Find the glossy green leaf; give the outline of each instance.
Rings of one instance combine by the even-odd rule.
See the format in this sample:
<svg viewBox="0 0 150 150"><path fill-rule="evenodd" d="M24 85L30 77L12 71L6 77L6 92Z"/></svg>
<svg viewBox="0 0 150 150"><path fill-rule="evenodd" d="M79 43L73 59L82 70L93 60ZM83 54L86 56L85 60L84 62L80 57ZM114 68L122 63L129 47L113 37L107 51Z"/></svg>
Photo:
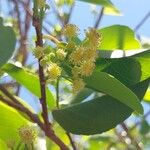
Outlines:
<svg viewBox="0 0 150 150"><path fill-rule="evenodd" d="M103 132L107 131L113 128L117 125L122 122L130 116L133 111L132 109L120 102L113 98L109 96L103 96L87 102L86 102L70 106L70 107L65 108L58 110L54 110L52 113L55 120L67 131L76 134L84 134L86 135L99 134ZM146 80L141 82L129 88L139 97L137 98L142 99L145 93L150 81L150 78Z"/></svg>
<svg viewBox="0 0 150 150"><path fill-rule="evenodd" d="M93 74L85 79L86 85L87 87L97 91L102 92L109 95L123 103L128 106L134 110L138 111L137 112L142 114L143 112L143 108L137 96L129 89L118 80L112 76L108 74L103 72L95 71Z"/></svg>
<svg viewBox="0 0 150 150"><path fill-rule="evenodd" d="M121 16L121 12L116 8L109 7L105 7L104 10L103 14L104 13L106 15L112 15L117 16Z"/></svg>
<svg viewBox="0 0 150 150"><path fill-rule="evenodd" d="M146 92L145 97L144 95L144 99L146 102L150 102L150 87Z"/></svg>
<svg viewBox="0 0 150 150"><path fill-rule="evenodd" d="M71 100L70 104L80 103L82 101L89 97L94 91L92 89L84 88L84 89L75 95Z"/></svg>
<svg viewBox="0 0 150 150"><path fill-rule="evenodd" d="M128 58L112 59L105 59L101 58L97 60L97 70L102 70L102 71L110 74L116 78L120 81L127 86L135 84L139 82L141 77L141 70L140 63L136 60L132 58ZM90 89L85 88L85 89L81 91L76 95L72 98L71 103L71 104L78 103L82 101L88 97L88 96L92 94L93 91Z"/></svg>
<svg viewBox="0 0 150 150"><path fill-rule="evenodd" d="M14 51L16 42L16 37L14 32L12 28L7 26L4 26L2 22L2 18L0 18L0 67L4 65L11 57Z"/></svg>
<svg viewBox="0 0 150 150"><path fill-rule="evenodd" d="M150 50L146 50L146 51L140 53L132 56L131 57L136 59L140 64L141 68L141 74L142 72L141 79L142 80L143 80L149 77L150 77L150 70L149 72L150 66Z"/></svg>
<svg viewBox="0 0 150 150"><path fill-rule="evenodd" d="M135 83L140 79L141 81L146 79L146 78L150 77L150 70L149 72L150 64L150 50L146 50L146 51L139 53L135 55L129 56L131 57L121 58L98 58L96 63L97 69L108 73L112 75L126 85L134 84Z"/></svg>
<svg viewBox="0 0 150 150"><path fill-rule="evenodd" d="M19 137L18 132L18 128L25 124L29 123L26 119L21 116L16 110L6 105L1 102L0 103L0 138L5 141L13 140L18 141Z"/></svg>
<svg viewBox="0 0 150 150"><path fill-rule="evenodd" d="M27 110L31 110L29 111L35 114L36 113L30 105L25 102L26 101L17 96L14 97L23 105L27 108L29 109ZM28 120L28 121L33 122L30 118L29 116L28 116L24 113L20 111L18 111L20 114L21 115Z"/></svg>
<svg viewBox="0 0 150 150"><path fill-rule="evenodd" d="M35 96L40 97L40 88L39 81L38 77L34 74L25 69L9 63L10 64L6 64L2 69L7 73L19 83L25 87L32 93L33 93ZM55 103L55 102L54 98L52 94L47 87L46 91L47 97L47 101L49 108L50 108L54 107Z"/></svg>
<svg viewBox="0 0 150 150"><path fill-rule="evenodd" d="M6 144L3 140L0 139L0 149L3 150L8 150L8 148Z"/></svg>
<svg viewBox="0 0 150 150"><path fill-rule="evenodd" d="M112 2L109 0L78 0L81 1L94 4L106 6L111 6L109 7L113 6Z"/></svg>
<svg viewBox="0 0 150 150"><path fill-rule="evenodd" d="M99 47L99 50L119 50L117 49L124 50L128 50L137 49L141 48L141 46L139 42L138 42L136 38L135 40L135 35L133 31L129 27L121 25L115 25L111 26L104 28L98 31L102 34L102 41Z"/></svg>
<svg viewBox="0 0 150 150"><path fill-rule="evenodd" d="M140 132L143 136L144 135L148 133L149 133L150 129L150 126L148 122L144 119L143 120L141 124L140 131Z"/></svg>
<svg viewBox="0 0 150 150"><path fill-rule="evenodd" d="M93 4L100 5L104 7L105 7L106 10L103 12L106 14L115 15L113 14L117 15L115 14L120 14L120 12L113 4L110 0L78 0L81 1Z"/></svg>
<svg viewBox="0 0 150 150"><path fill-rule="evenodd" d="M141 71L141 67L140 63L136 60L132 58L122 58L118 59L109 59L108 61L112 62L106 67L102 71L106 72L110 74L116 78L124 84L127 85L131 85L135 84L140 81L142 72Z"/></svg>

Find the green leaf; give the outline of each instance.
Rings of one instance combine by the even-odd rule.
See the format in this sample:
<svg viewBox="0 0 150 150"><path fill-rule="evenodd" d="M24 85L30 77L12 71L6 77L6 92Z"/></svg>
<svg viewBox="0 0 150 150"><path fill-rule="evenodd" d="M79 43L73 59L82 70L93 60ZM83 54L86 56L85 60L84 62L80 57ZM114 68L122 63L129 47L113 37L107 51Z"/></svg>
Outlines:
<svg viewBox="0 0 150 150"><path fill-rule="evenodd" d="M106 60L112 62L106 67L102 71L106 72L110 74L116 78L124 84L127 85L131 85L135 84L140 81L141 77L141 66L139 62L135 59L131 58L121 58L117 59L111 59L107 60L109 59Z"/></svg>
<svg viewBox="0 0 150 150"><path fill-rule="evenodd" d="M147 134L148 132L149 134L150 129L150 125L148 123L144 118L141 124L140 133L143 135Z"/></svg>
<svg viewBox="0 0 150 150"><path fill-rule="evenodd" d="M141 81L146 79L146 78L150 77L150 70L149 72L150 64L150 50L146 50L146 51L139 53L135 55L129 56L131 57L121 58L98 58L96 62L97 69L108 73L112 75L123 83L123 84L128 85L136 83L140 78Z"/></svg>
<svg viewBox="0 0 150 150"><path fill-rule="evenodd" d="M16 37L14 32L12 28L7 26L4 26L2 22L2 18L0 18L0 67L2 66L9 60L13 53L15 48L16 41Z"/></svg>
<svg viewBox="0 0 150 150"><path fill-rule="evenodd" d="M13 140L17 141L19 140L18 129L20 127L25 124L29 123L26 119L21 116L16 110L6 105L1 102L0 103L0 117L1 115L0 120L0 139L4 140L5 141Z"/></svg>
<svg viewBox="0 0 150 150"><path fill-rule="evenodd" d="M142 48L141 47L140 43L135 38L134 32L129 28L129 27L121 25L115 25L111 26L104 28L98 31L102 34L102 41L99 47L100 50L119 50L117 49L124 50L129 50Z"/></svg>
<svg viewBox="0 0 150 150"><path fill-rule="evenodd" d="M2 140L0 138L0 149L3 150L8 150L6 143Z"/></svg>
<svg viewBox="0 0 150 150"><path fill-rule="evenodd" d="M110 0L78 0L81 1L93 4L100 5L104 7L105 7L104 13L106 14L110 14L112 15L116 14L114 15L119 14L120 14L120 12L113 4Z"/></svg>
<svg viewBox="0 0 150 150"><path fill-rule="evenodd" d="M95 90L101 92L105 93L109 95L123 103L128 106L134 110L138 111L137 112L142 114L143 112L143 108L137 96L129 89L118 80L116 79L112 76L108 74L103 72L95 71L92 75L86 78L85 80L87 87Z"/></svg>
<svg viewBox="0 0 150 150"><path fill-rule="evenodd" d="M105 7L104 10L103 14L104 13L106 15L112 15L117 16L121 16L121 12L116 8L110 7Z"/></svg>
<svg viewBox="0 0 150 150"><path fill-rule="evenodd" d="M136 60L132 58L127 58L113 59L109 59L99 58L96 63L97 65L97 70L102 70L102 71L107 73L110 74L116 78L120 81L127 86L132 85L133 85L139 82L141 77L141 70L140 63ZM71 101L71 104L79 103L80 102L87 98L88 96L92 94L93 91L90 89L85 88L85 89L81 91L76 95L75 95Z"/></svg>
<svg viewBox="0 0 150 150"><path fill-rule="evenodd" d="M149 88L146 93L144 97L144 99L146 102L150 102L150 88Z"/></svg>
<svg viewBox="0 0 150 150"><path fill-rule="evenodd" d="M140 63L142 76L141 75L141 80L145 80L146 78L150 77L150 70L149 72L150 64L150 50L146 50L146 51L140 53L132 56L131 57L135 59Z"/></svg>
<svg viewBox="0 0 150 150"><path fill-rule="evenodd" d="M55 120L67 131L76 134L84 134L86 135L99 134L103 132L107 131L113 128L117 125L122 122L130 116L133 111L132 109L120 102L113 98L109 96L103 96L87 102L86 102L78 104L65 108L58 110L54 110L52 113ZM142 99L149 84L150 80L150 78L148 79L143 81L129 88L139 97L137 98Z"/></svg>
<svg viewBox="0 0 150 150"><path fill-rule="evenodd" d="M38 77L34 74L29 71L30 70L24 70L26 69L17 66L13 64L7 63L9 64L7 64L1 69L7 73L19 83L25 87L32 93L36 96L38 97L42 96L40 94L40 86ZM46 91L47 97L47 101L49 108L53 108L55 104L55 102L54 98L52 94L47 87Z"/></svg>
<svg viewBox="0 0 150 150"><path fill-rule="evenodd" d="M81 1L94 4L99 5L105 6L108 7L113 7L113 5L111 1L109 0L78 0Z"/></svg>
<svg viewBox="0 0 150 150"><path fill-rule="evenodd" d="M82 101L89 97L94 91L90 89L86 88L84 88L84 89L75 95L71 100L70 104L80 103Z"/></svg>
<svg viewBox="0 0 150 150"><path fill-rule="evenodd" d="M27 108L29 109L27 110L31 110L29 111L35 114L36 113L31 106L26 103L25 100L24 100L17 96L14 97L21 103L21 104ZM29 116L28 116L24 113L20 111L18 111L20 115L21 115L28 120L28 121L33 122L30 118Z"/></svg>

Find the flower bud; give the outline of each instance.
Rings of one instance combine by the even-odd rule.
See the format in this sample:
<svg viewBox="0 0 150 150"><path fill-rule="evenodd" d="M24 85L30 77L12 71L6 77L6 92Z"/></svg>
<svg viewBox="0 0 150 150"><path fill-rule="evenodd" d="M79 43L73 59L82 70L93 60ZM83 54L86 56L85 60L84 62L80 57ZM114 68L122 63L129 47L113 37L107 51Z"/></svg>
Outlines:
<svg viewBox="0 0 150 150"><path fill-rule="evenodd" d="M57 58L61 60L65 60L63 59L65 58L67 53L62 49L58 49L56 53Z"/></svg>

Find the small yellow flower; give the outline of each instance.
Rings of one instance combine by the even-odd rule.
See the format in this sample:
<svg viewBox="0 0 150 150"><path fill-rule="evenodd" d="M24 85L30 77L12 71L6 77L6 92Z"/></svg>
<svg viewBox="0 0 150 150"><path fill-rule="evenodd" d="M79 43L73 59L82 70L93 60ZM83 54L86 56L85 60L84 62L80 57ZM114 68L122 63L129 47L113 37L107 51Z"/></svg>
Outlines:
<svg viewBox="0 0 150 150"><path fill-rule="evenodd" d="M79 30L77 26L72 24L67 24L64 28L62 33L69 38L74 37L78 35Z"/></svg>
<svg viewBox="0 0 150 150"><path fill-rule="evenodd" d="M90 76L92 74L95 67L95 63L90 61L84 61L81 66L81 76Z"/></svg>
<svg viewBox="0 0 150 150"><path fill-rule="evenodd" d="M70 61L73 65L77 65L81 64L83 60L83 56L85 49L84 47L80 47L78 48L74 51L71 53L70 57Z"/></svg>
<svg viewBox="0 0 150 150"><path fill-rule="evenodd" d="M89 28L88 32L87 30L86 32L86 36L89 40L89 44L94 47L97 48L98 45L101 41L101 35L97 30L93 28Z"/></svg>
<svg viewBox="0 0 150 150"><path fill-rule="evenodd" d="M61 70L62 71L60 67L55 63L51 63L50 66L49 66L47 71L50 77L50 79L54 80L58 78L61 74Z"/></svg>
<svg viewBox="0 0 150 150"><path fill-rule="evenodd" d="M58 49L56 53L56 56L59 58L57 59L63 60L66 56L67 53L62 49Z"/></svg>
<svg viewBox="0 0 150 150"><path fill-rule="evenodd" d="M27 144L29 144L33 142L35 141L33 140L35 140L37 135L36 131L33 127L28 125L25 125L19 128L19 135L22 141L23 142Z"/></svg>
<svg viewBox="0 0 150 150"><path fill-rule="evenodd" d="M76 78L73 82L73 93L76 93L83 89L85 87L85 83L84 83L83 79L79 78L77 80Z"/></svg>

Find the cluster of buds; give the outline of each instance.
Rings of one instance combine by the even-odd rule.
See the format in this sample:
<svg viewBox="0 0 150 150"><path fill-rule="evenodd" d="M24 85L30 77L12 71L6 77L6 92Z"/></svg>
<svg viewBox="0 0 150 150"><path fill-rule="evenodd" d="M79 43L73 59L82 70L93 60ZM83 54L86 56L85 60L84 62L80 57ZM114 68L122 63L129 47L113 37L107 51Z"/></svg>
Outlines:
<svg viewBox="0 0 150 150"><path fill-rule="evenodd" d="M25 126L21 126L18 130L18 132L22 142L26 144L30 144L34 142L36 138L37 134L36 129L34 127L27 125L23 125Z"/></svg>
<svg viewBox="0 0 150 150"><path fill-rule="evenodd" d="M90 76L95 68L95 63L97 56L97 49L101 41L101 35L96 29L90 28L86 31L85 32L86 37L84 41L80 41L78 38L79 30L77 26L75 25L69 24L67 25L66 25L62 31L62 35L64 35L67 40L67 44L66 42L62 47L58 45L62 42L57 42L55 43L59 43L56 48L54 48L48 51L47 48L37 47L34 51L34 53L35 57L39 59L42 66L46 68L45 70L46 70L48 78L49 81L53 81L57 79L61 76L62 68L64 62L71 67L72 76L73 82L73 93L76 93L84 88L85 84L84 81L84 77ZM76 42L76 40L78 40L81 42Z"/></svg>
<svg viewBox="0 0 150 150"><path fill-rule="evenodd" d="M72 50L70 54L69 52L69 64L70 62L72 67L73 85L73 92L75 93L83 89L85 85L83 78L91 75L95 67L95 63L97 56L97 49L101 41L101 35L97 30L93 28L89 28L88 31L85 31L86 37L86 38L85 42L81 42L81 44L77 45L76 44L72 42L72 39L78 35L79 29L74 25L68 24L64 29L63 34L67 37L69 42L68 43L67 48L73 49Z"/></svg>
<svg viewBox="0 0 150 150"><path fill-rule="evenodd" d="M62 70L60 66L61 63L60 62L64 60L66 56L67 53L62 49L59 49L55 50L48 47L44 48L45 47L39 47L39 46L35 48L33 52L35 57L39 59L40 63L40 65L44 67L47 77L48 81L54 81L60 77L61 75Z"/></svg>

